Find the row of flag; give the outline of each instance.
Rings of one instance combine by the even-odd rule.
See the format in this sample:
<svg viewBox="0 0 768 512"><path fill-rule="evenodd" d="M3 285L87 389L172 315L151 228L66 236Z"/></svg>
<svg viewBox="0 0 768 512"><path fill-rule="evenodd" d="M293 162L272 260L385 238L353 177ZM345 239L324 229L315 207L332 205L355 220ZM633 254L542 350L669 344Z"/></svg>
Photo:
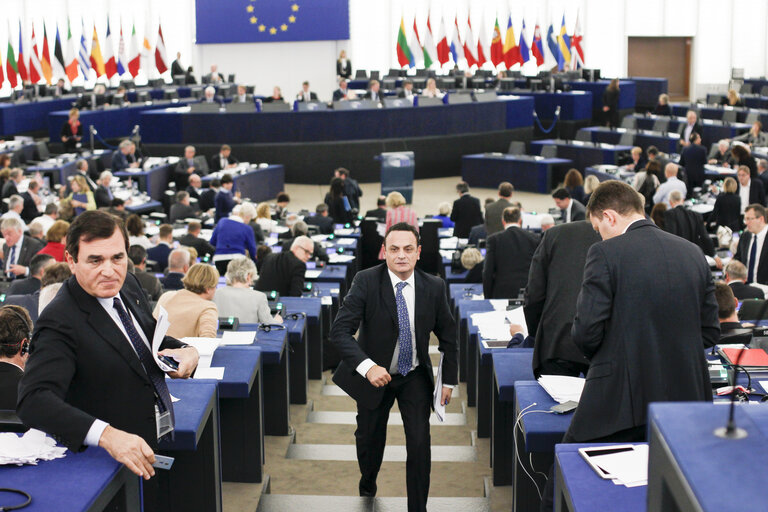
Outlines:
<svg viewBox="0 0 768 512"><path fill-rule="evenodd" d="M50 52L46 26L43 22L42 52L39 52L34 26L31 33L31 48L28 52L23 48L22 25L19 21L19 34L18 55L12 44L9 30L5 67L0 53L0 87L7 78L12 89L21 83L30 82L37 85L43 78L48 85L61 78L72 83L79 75L88 81L90 70L94 70L96 78L106 77L109 81L116 75L121 77L128 72L134 79L142 68L147 74L154 68L160 75L170 68L162 32L162 26L158 26L157 39L153 53L149 38L150 30L145 31L143 41L139 42L134 22L130 39L130 47L127 53L121 23L117 44L117 52L114 51L114 42L108 18L106 37L104 41L103 52L95 25L89 49L84 23L77 53L68 18L66 38L63 43L57 24L54 49L52 58Z"/></svg>
<svg viewBox="0 0 768 512"><path fill-rule="evenodd" d="M445 21L442 17L437 32L433 34L428 13L425 35L421 37L414 17L412 29L408 32L402 15L398 33L396 49L398 62L401 67L415 67L423 63L423 68L428 68L433 64L445 65L451 58L456 65L463 57L469 69L473 66L481 67L490 60L494 68L502 67L509 69L518 64L523 65L534 58L537 66L545 65L545 47L538 22L536 23L533 38L530 45L525 41L525 21L518 39L515 35L510 14L503 39L497 16L487 58L485 48L481 37L476 41L471 23L468 18L464 40L461 41L458 16L455 17L450 37L446 28ZM546 47L560 70L569 69L578 69L584 67L584 56L578 12L575 27L571 35L567 34L564 15L559 31L555 32L553 24L548 27ZM477 34L484 34L482 25L477 30Z"/></svg>

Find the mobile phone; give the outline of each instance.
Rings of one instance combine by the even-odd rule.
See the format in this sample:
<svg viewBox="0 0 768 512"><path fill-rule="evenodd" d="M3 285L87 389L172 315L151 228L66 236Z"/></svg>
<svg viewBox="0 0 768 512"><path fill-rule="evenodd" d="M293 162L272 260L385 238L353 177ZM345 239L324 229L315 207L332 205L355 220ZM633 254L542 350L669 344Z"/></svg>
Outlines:
<svg viewBox="0 0 768 512"><path fill-rule="evenodd" d="M167 356L163 355L158 355L158 359L164 363L168 366L176 370L179 368L179 363L175 360Z"/></svg>
<svg viewBox="0 0 768 512"><path fill-rule="evenodd" d="M574 401L570 400L569 401L559 404L553 406L549 409L557 414L564 414L576 409L579 403Z"/></svg>

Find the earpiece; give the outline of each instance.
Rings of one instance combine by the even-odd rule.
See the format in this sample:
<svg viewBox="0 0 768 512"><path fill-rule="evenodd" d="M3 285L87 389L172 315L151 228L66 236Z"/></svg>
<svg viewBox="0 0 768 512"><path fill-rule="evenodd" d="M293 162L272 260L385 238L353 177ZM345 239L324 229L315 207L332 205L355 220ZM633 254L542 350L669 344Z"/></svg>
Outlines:
<svg viewBox="0 0 768 512"><path fill-rule="evenodd" d="M29 348L30 342L32 335L32 329L26 318L13 308L14 307L7 306L3 306L0 310L7 310L13 313L16 317L20 319L25 326L27 331L26 338L18 342L8 343L2 343L4 344L13 346L17 345L21 343L21 356L25 355L29 353Z"/></svg>

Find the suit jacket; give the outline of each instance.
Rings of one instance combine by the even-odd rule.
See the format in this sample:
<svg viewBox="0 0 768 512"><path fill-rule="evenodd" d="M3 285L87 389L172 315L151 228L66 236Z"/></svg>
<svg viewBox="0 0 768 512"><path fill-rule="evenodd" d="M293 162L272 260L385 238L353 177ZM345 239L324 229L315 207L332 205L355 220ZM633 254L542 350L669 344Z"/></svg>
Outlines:
<svg viewBox="0 0 768 512"><path fill-rule="evenodd" d="M378 407L384 392L384 388L375 388L355 370L359 364L369 358L379 366L389 369L397 342L399 330L395 296L386 263L360 272L356 275L332 326L329 340L338 351L342 359L333 376L334 382L356 400L360 406L372 409ZM430 333L434 332L438 339L440 351L444 354L443 365L443 383L448 384L458 384L458 348L455 322L448 306L445 282L440 278L427 274L419 269L414 269L415 311L413 312L418 363L428 370L428 375L433 379L432 363L428 351ZM353 337L359 331L358 339Z"/></svg>
<svg viewBox="0 0 768 512"><path fill-rule="evenodd" d="M481 261L468 271L463 283L473 283L478 284L482 283L483 274L484 266L485 261Z"/></svg>
<svg viewBox="0 0 768 512"><path fill-rule="evenodd" d="M330 216L312 215L311 216L305 217L304 220L308 225L312 225L317 226L321 234L332 234L334 231L334 220ZM386 214L385 210L381 210L385 213Z"/></svg>
<svg viewBox="0 0 768 512"><path fill-rule="evenodd" d="M381 90L376 93L372 92L374 91L368 90L363 97L363 98L380 102L383 98L383 94Z"/></svg>
<svg viewBox="0 0 768 512"><path fill-rule="evenodd" d="M327 252L325 248L318 242L314 240L313 259L329 263L329 257ZM292 237L284 240L282 244L282 252L290 251L291 246L296 238Z"/></svg>
<svg viewBox="0 0 768 512"><path fill-rule="evenodd" d="M481 240L487 240L487 234L486 227L484 224L480 224L471 228L468 239L468 245L473 245L478 248Z"/></svg>
<svg viewBox="0 0 768 512"><path fill-rule="evenodd" d="M192 186L190 185L186 187L186 190L189 194L191 199L192 198L196 199L199 201L201 194Z"/></svg>
<svg viewBox="0 0 768 512"><path fill-rule="evenodd" d="M223 187L216 195L214 200L215 210L215 222L218 222L222 219L228 217L231 211L233 210L236 203L231 192L227 192Z"/></svg>
<svg viewBox="0 0 768 512"><path fill-rule="evenodd" d="M374 208L376 209L369 210L365 213L365 217L374 217L378 219L382 222L386 222L386 214L387 210L384 208Z"/></svg>
<svg viewBox="0 0 768 512"><path fill-rule="evenodd" d="M101 185L94 191L94 197L96 204L97 208L110 207L112 202L112 198L111 191L106 187Z"/></svg>
<svg viewBox="0 0 768 512"><path fill-rule="evenodd" d="M26 278L14 280L6 293L9 295L26 295L34 293L36 291L40 290L41 285L41 281L37 278L31 276Z"/></svg>
<svg viewBox="0 0 768 512"><path fill-rule="evenodd" d="M13 195L18 195L18 191L16 183L12 180L8 179L4 184L2 190L2 197L3 199L11 197Z"/></svg>
<svg viewBox="0 0 768 512"><path fill-rule="evenodd" d="M188 185L188 179L189 175L187 171L190 166L186 158L180 158L174 171L174 179L176 184L177 190L184 190ZM194 160L191 166L196 174L201 175L205 175L199 168L197 163Z"/></svg>
<svg viewBox="0 0 768 512"><path fill-rule="evenodd" d="M0 410L16 410L18 382L19 383L24 373L20 368L13 364L6 362L0 361Z"/></svg>
<svg viewBox="0 0 768 512"><path fill-rule="evenodd" d="M27 235L23 235L22 245L17 258L16 259L16 264L28 267L32 257L40 251L45 245L40 241ZM10 256L10 250L7 243L3 243L3 254L6 258Z"/></svg>
<svg viewBox="0 0 768 512"><path fill-rule="evenodd" d="M311 91L309 93L310 97L310 101L317 101L318 97L316 93ZM297 99L300 103L304 101L304 95L303 91L297 95Z"/></svg>
<svg viewBox="0 0 768 512"><path fill-rule="evenodd" d="M142 288L150 299L153 301L157 301L162 293L162 287L158 278L152 273L138 269L136 269L134 273Z"/></svg>
<svg viewBox="0 0 768 512"><path fill-rule="evenodd" d="M661 230L651 222L644 219L631 224L625 234L594 244L588 251L581 292L578 299L572 332L573 341L591 363L579 404L566 435L579 443L647 424L648 403L664 401L712 401L712 391L703 348L713 346L719 339L718 307L714 294L714 285L709 267L699 249L689 242Z"/></svg>
<svg viewBox="0 0 768 512"><path fill-rule="evenodd" d="M680 165L685 167L686 173L690 187L699 186L703 183L705 176L705 171L704 167L707 163L707 150L700 144L690 144L681 151Z"/></svg>
<svg viewBox="0 0 768 512"><path fill-rule="evenodd" d="M755 269L755 281L759 283L768 285L768 246L764 244L758 259L757 265ZM753 235L747 229L741 235L734 258L743 263L748 269L748 259L751 240Z"/></svg>
<svg viewBox="0 0 768 512"><path fill-rule="evenodd" d="M203 238L197 237L187 233L179 239L181 245L195 248L199 256L202 257L207 254L211 256L215 253L215 247Z"/></svg>
<svg viewBox="0 0 768 512"><path fill-rule="evenodd" d="M480 208L480 203L478 199L472 196L467 193L462 195L461 197L454 201L450 219L455 223L453 236L460 238L467 238L472 227L485 222Z"/></svg>
<svg viewBox="0 0 768 512"><path fill-rule="evenodd" d="M19 389L17 413L25 424L48 433L73 451L81 450L88 431L95 419L101 419L114 427L140 436L153 448L157 447L153 386L131 344L96 298L86 293L73 275L62 287L57 295L39 317L33 333L32 350ZM152 340L156 322L152 317L147 298L134 276L128 272L120 294L121 300L137 320L148 340ZM180 348L185 344L166 336L160 348Z"/></svg>
<svg viewBox="0 0 768 512"><path fill-rule="evenodd" d="M729 283L734 295L738 300L751 299L764 299L765 296L762 290L758 288L739 281L736 281Z"/></svg>
<svg viewBox="0 0 768 512"><path fill-rule="evenodd" d="M253 94L245 94L244 98L242 98L238 95L233 96L232 99L231 103L236 104L254 104Z"/></svg>
<svg viewBox="0 0 768 512"><path fill-rule="evenodd" d="M173 248L169 246L164 243L159 243L157 246L149 248L147 251L147 259L157 262L157 268L161 270L165 269L168 265L168 258Z"/></svg>
<svg viewBox="0 0 768 512"><path fill-rule="evenodd" d="M503 230L502 218L503 210L513 205L505 198L500 198L493 203L487 205L485 209L485 221L486 233L488 236Z"/></svg>
<svg viewBox="0 0 768 512"><path fill-rule="evenodd" d="M499 233L489 236L486 240L486 246L487 250L483 274L483 289L485 298L515 298L519 296L520 289L525 287L527 282L532 259L539 242L538 236L514 225Z"/></svg>
<svg viewBox="0 0 768 512"><path fill-rule="evenodd" d="M220 153L217 153L211 157L210 162L210 172L217 172L223 170L221 166L221 160ZM236 164L240 162L231 154L227 159L228 164Z"/></svg>
<svg viewBox="0 0 768 512"><path fill-rule="evenodd" d="M589 363L573 342L571 335L571 329L576 307L576 301L580 290L587 253L591 246L601 240L588 221L579 221L556 226L546 231L532 258L525 297L525 315L529 333L535 336L533 363L534 374L538 377L541 364L549 360L558 359L583 364Z"/></svg>
<svg viewBox="0 0 768 512"><path fill-rule="evenodd" d="M764 206L766 201L766 195L762 180L753 178L750 181L749 204L760 204ZM741 197L739 195L741 184L737 182L738 189L737 192L737 197Z"/></svg>
<svg viewBox="0 0 768 512"><path fill-rule="evenodd" d="M348 78L351 76L351 61L347 58L343 66L341 60L337 60L336 65L336 74L341 77Z"/></svg>
<svg viewBox="0 0 768 512"><path fill-rule="evenodd" d="M23 199L23 208L20 214L25 223L29 224L37 217L41 215L30 192L26 191L20 194Z"/></svg>
<svg viewBox="0 0 768 512"><path fill-rule="evenodd" d="M730 227L733 232L737 232L741 229L740 196L735 193L720 193L717 198L712 212L710 216L710 221L714 221L717 225Z"/></svg>
<svg viewBox="0 0 768 512"><path fill-rule="evenodd" d="M586 219L586 209L584 205L577 200L571 199L572 206L571 207L571 215L570 222L580 221ZM564 222L566 218L566 210L561 210L561 217Z"/></svg>
<svg viewBox="0 0 768 512"><path fill-rule="evenodd" d="M183 220L187 218L194 218L198 216L199 211L192 206L179 203L174 203L170 209L170 222L172 223Z"/></svg>
<svg viewBox="0 0 768 512"><path fill-rule="evenodd" d="M768 133L761 131L756 138L750 130L744 134L734 137L733 140L741 141L747 143L751 145L762 146L768 145Z"/></svg>
<svg viewBox="0 0 768 512"><path fill-rule="evenodd" d="M304 278L306 270L306 264L300 260L291 251L287 251L279 253L270 253L265 256L259 274L260 276L255 289L265 292L275 290L282 296L301 296L303 290Z"/></svg>
<svg viewBox="0 0 768 512"><path fill-rule="evenodd" d="M691 242L700 247L704 254L711 256L715 256L715 247L705 228L703 217L698 213L688 209L681 205L664 212L664 227L665 231L681 237Z"/></svg>
<svg viewBox="0 0 768 512"><path fill-rule="evenodd" d="M133 155L125 155L118 149L113 153L111 167L113 172L122 171L129 168L131 163L136 162L136 157Z"/></svg>
<svg viewBox="0 0 768 512"><path fill-rule="evenodd" d="M185 69L182 66L179 61L180 60L173 60L172 65L171 72L172 76L185 75L186 73Z"/></svg>
<svg viewBox="0 0 768 512"><path fill-rule="evenodd" d="M201 211L207 211L215 207L215 198L217 194L217 191L209 188L200 193L198 205L199 205Z"/></svg>
<svg viewBox="0 0 768 512"><path fill-rule="evenodd" d="M159 279L162 285L164 290L177 290L185 288L182 281L184 274L176 272L170 272L164 277Z"/></svg>
<svg viewBox="0 0 768 512"><path fill-rule="evenodd" d="M349 90L343 90L339 88L334 91L332 95L332 101L339 101L347 97Z"/></svg>
<svg viewBox="0 0 768 512"><path fill-rule="evenodd" d="M359 209L359 199L363 194L363 193L357 181L351 178L347 177L343 182L344 186L344 192L350 203L352 209Z"/></svg>

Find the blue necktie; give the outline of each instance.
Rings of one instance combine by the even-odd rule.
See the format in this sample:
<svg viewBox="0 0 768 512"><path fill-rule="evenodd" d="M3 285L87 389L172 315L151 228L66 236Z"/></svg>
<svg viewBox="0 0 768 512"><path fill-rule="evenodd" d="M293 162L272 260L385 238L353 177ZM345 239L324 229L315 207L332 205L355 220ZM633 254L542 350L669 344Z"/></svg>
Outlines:
<svg viewBox="0 0 768 512"><path fill-rule="evenodd" d="M398 339L399 350L398 361L398 371L402 376L406 376L412 368L412 341L409 317L407 306L402 291L408 283L403 281L396 284L396 302L398 317L399 332Z"/></svg>
<svg viewBox="0 0 768 512"><path fill-rule="evenodd" d="M753 234L751 238L751 245L749 257L749 262L747 282L751 283L755 281L755 261L757 254L757 235Z"/></svg>
<svg viewBox="0 0 768 512"><path fill-rule="evenodd" d="M154 387L156 394L156 402L161 412L169 411L171 418L171 424L175 426L174 412L170 395L165 380L165 374L157 365L147 346L141 338L130 316L126 311L118 297L114 297L113 305L128 335L130 341L136 351L143 366Z"/></svg>
<svg viewBox="0 0 768 512"><path fill-rule="evenodd" d="M15 264L14 260L16 248L15 244L11 249L7 266L8 272L7 272L9 277L14 277L14 275L10 270L11 265Z"/></svg>

